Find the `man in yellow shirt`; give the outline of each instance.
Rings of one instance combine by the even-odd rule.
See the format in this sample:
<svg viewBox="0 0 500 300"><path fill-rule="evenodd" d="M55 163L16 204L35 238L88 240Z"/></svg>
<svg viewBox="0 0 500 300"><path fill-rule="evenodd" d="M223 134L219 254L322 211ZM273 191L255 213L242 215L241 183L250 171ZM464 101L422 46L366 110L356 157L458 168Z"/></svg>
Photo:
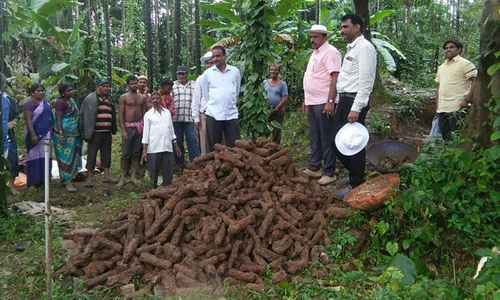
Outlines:
<svg viewBox="0 0 500 300"><path fill-rule="evenodd" d="M463 109L471 103L477 74L477 70L473 63L461 57L460 54L463 48L463 44L459 40L452 39L444 42L443 47L446 56L446 60L438 69L437 75L435 80L438 84L436 92L436 111L439 116L439 126L444 140L450 140L453 132L459 129L463 123L465 118L465 113Z"/></svg>

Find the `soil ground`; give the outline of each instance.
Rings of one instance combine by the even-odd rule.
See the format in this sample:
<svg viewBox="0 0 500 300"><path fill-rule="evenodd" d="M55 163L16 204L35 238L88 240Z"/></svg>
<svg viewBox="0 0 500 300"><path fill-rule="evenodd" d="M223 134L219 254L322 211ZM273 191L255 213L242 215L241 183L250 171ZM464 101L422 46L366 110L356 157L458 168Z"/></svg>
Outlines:
<svg viewBox="0 0 500 300"><path fill-rule="evenodd" d="M138 185L130 183L119 189L113 184L102 183L103 176L98 174L95 178L95 185L92 189L84 187L84 181L74 182L77 192L69 193L57 180L53 180L50 186L50 197L51 205L62 208L71 210L75 212L74 219L65 225L68 230L76 228L89 227L99 227L113 219L114 214L123 210L127 210L133 206L135 200L145 197L149 184L147 180ZM413 145L419 150L425 143L425 135L429 132L434 110L434 104L428 100L426 104L421 104L416 114L415 122L410 124L404 121L405 117L398 116L398 112L393 106L385 105L378 106L369 111L366 123L370 133L370 144L382 140L401 140ZM9 195L9 204L24 201L30 201L43 202L45 190L33 188L21 188L18 196ZM0 276L16 273L16 268L24 268L23 264L0 263ZM295 162L295 167L300 170L305 168L305 159ZM389 126L390 130L382 131L369 124ZM302 149L292 149L292 151L305 153L304 158L309 153L307 146ZM339 178L344 177L345 173L339 162ZM367 173L372 175L376 172L368 163ZM112 169L115 176L119 166L112 165ZM325 187L332 191L336 189L335 184ZM1 256L8 255L12 253L0 253ZM23 256L20 252L15 254ZM290 144L291 148L296 146Z"/></svg>

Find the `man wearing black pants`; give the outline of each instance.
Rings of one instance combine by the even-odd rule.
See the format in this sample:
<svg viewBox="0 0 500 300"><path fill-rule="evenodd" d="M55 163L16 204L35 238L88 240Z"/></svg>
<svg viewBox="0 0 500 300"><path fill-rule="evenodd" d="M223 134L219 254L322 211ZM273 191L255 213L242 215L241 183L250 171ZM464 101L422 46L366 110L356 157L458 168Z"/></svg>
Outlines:
<svg viewBox="0 0 500 300"><path fill-rule="evenodd" d="M363 21L362 17L356 14L347 14L341 20L341 36L348 42L347 49L337 81L337 91L339 95L339 100L334 118L334 136L336 136L339 130L347 123L359 122L364 125L366 114L369 108L368 104L370 94L373 88L376 74L376 65L377 61L375 48L369 41L365 39L362 33L363 25ZM336 155L349 172L349 178L347 187L337 192L335 196L342 198L353 188L359 185L365 181L365 163L366 153L365 149L351 156L347 156L340 153L334 142L334 147Z"/></svg>
<svg viewBox="0 0 500 300"><path fill-rule="evenodd" d="M201 84L203 97L206 101L206 115L208 152L212 152L216 143L221 143L223 135L226 146L234 147L235 140L240 138L240 128L238 120L238 109L236 105L236 101L240 91L241 81L240 71L236 68L226 63L226 53L224 47L216 45L212 49L212 59L214 66L210 67L204 72Z"/></svg>

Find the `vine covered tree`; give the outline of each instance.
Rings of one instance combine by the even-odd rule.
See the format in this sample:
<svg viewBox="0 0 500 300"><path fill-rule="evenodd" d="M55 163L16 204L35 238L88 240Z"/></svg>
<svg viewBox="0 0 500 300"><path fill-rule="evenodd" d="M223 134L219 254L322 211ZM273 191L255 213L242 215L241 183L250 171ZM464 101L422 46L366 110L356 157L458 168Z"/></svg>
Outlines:
<svg viewBox="0 0 500 300"><path fill-rule="evenodd" d="M482 15L480 44L481 54L478 64L478 75L471 112L467 119L464 135L481 145L487 148L496 144L494 157L500 158L500 146L498 146L500 139L500 0L490 0L485 2L485 6Z"/></svg>

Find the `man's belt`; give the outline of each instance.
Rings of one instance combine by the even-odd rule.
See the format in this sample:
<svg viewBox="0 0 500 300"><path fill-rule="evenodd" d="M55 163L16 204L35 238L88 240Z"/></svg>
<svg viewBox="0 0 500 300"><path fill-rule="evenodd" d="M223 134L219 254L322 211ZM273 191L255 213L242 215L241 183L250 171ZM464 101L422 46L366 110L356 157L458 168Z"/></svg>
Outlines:
<svg viewBox="0 0 500 300"><path fill-rule="evenodd" d="M345 92L343 93L339 93L339 97L342 97L355 98L357 93L356 92L352 93Z"/></svg>

